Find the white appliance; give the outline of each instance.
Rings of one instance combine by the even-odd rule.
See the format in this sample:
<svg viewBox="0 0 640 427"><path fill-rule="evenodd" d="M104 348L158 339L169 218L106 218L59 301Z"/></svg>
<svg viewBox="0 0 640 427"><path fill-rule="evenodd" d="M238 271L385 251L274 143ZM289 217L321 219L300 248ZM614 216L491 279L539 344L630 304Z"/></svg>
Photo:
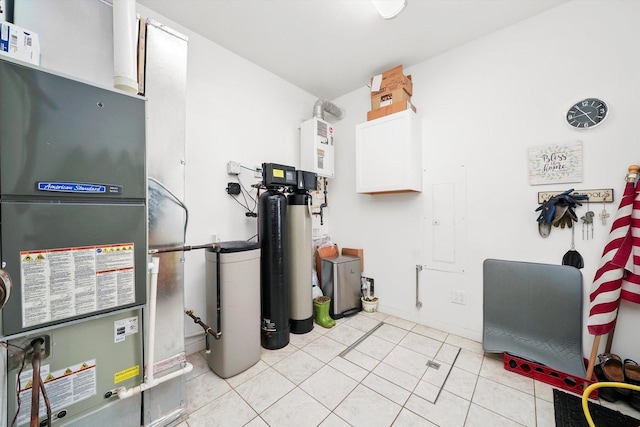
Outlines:
<svg viewBox="0 0 640 427"><path fill-rule="evenodd" d="M335 163L334 159L335 155L334 150L334 127L328 122L318 117L314 117L301 123L301 162L300 169L306 171L313 172L322 177L334 178L334 173Z"/></svg>

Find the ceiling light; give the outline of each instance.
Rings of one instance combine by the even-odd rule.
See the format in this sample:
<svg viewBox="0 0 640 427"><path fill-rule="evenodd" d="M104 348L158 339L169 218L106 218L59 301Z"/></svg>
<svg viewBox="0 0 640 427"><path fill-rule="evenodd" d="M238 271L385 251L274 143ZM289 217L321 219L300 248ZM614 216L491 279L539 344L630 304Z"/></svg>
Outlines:
<svg viewBox="0 0 640 427"><path fill-rule="evenodd" d="M370 0L380 15L385 19L391 19L398 15L406 6L407 0Z"/></svg>

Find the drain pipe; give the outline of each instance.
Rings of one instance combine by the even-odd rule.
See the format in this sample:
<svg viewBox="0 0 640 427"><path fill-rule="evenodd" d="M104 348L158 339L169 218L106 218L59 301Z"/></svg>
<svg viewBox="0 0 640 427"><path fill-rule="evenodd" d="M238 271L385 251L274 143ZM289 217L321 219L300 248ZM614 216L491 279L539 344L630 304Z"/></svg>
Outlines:
<svg viewBox="0 0 640 427"><path fill-rule="evenodd" d="M120 399L126 399L165 382L186 374L193 370L193 365L187 362L183 368L161 377L157 379L154 376L154 358L155 336L157 297L157 287L159 268L159 257L153 257L149 266L151 273L151 279L149 291L149 310L148 349L146 361L145 378L143 383L134 387L127 389L121 389L116 392Z"/></svg>
<svg viewBox="0 0 640 427"><path fill-rule="evenodd" d="M313 112L313 117L318 118L324 120L324 113L325 111L338 119L342 118L343 113L342 109L341 109L331 102L323 99L319 99L314 103Z"/></svg>

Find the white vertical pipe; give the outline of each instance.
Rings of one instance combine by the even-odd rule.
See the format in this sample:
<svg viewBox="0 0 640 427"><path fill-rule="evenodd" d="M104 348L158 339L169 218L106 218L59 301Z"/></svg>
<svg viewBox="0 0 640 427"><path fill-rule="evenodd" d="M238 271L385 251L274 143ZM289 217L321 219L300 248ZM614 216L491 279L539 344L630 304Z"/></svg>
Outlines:
<svg viewBox="0 0 640 427"><path fill-rule="evenodd" d="M149 313L148 320L149 324L148 331L147 357L145 369L145 382L153 383L154 379L154 362L155 337L157 297L157 288L159 268L159 257L153 257L150 265L151 271L151 278L149 290L149 300L148 305Z"/></svg>
<svg viewBox="0 0 640 427"><path fill-rule="evenodd" d="M114 87L129 92L134 93L138 93L137 72L137 39L136 0L113 0L113 33L114 55Z"/></svg>

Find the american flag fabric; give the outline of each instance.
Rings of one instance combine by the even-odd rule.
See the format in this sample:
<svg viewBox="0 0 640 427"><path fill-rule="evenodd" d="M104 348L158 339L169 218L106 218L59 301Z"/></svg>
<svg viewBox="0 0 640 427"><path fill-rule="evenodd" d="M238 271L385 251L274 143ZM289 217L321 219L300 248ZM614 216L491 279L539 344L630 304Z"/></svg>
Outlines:
<svg viewBox="0 0 640 427"><path fill-rule="evenodd" d="M624 193L611 228L608 241L604 248L599 267L595 274L590 293L590 311L587 325L589 333L593 335L603 335L609 333L615 326L620 298L640 304L640 184L636 187L633 182L628 182L625 187Z"/></svg>

